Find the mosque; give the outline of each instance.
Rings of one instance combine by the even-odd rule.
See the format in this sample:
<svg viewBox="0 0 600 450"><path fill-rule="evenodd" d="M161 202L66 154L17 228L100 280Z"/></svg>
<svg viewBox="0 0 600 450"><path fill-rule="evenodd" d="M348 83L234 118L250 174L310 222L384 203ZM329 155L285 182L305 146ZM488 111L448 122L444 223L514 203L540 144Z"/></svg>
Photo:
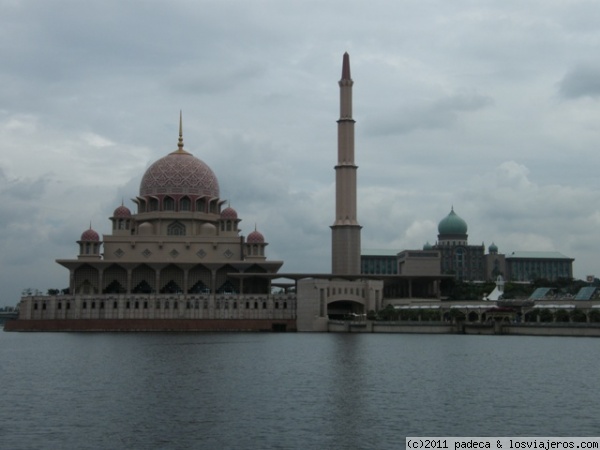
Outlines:
<svg viewBox="0 0 600 450"><path fill-rule="evenodd" d="M181 114L177 149L156 161L148 168L142 178L138 195L133 200L137 207L135 214L122 204L115 209L111 217L112 232L102 237L91 227L83 232L78 242L79 252L76 259L60 259L56 262L69 270L69 289L66 295L22 298L19 319L45 322L44 326L53 329L141 330L202 328L211 329L295 329L296 294L288 294L283 290L274 295L270 275L277 273L284 262L268 260L265 251L268 244L264 236L256 229L244 236L240 227L241 219L236 211L221 199L217 177L208 165L184 149ZM221 321L229 321L225 328Z"/></svg>
<svg viewBox="0 0 600 450"><path fill-rule="evenodd" d="M147 169L140 183L139 193L133 200L137 208L135 213L121 203L111 215L111 233L101 236L91 227L83 232L77 241L79 252L76 258L56 260L69 271L69 288L60 295L22 297L19 306L19 318L4 329L42 330L325 330L328 318L363 315L366 311L381 309L383 300L383 281L360 275L360 226L357 219L357 167L354 162L354 120L352 116L352 84L348 53L343 58L340 92L340 117L338 121L338 161L336 167L336 208L332 234L332 274L283 274L279 272L284 262L269 260L266 253L267 240L256 228L245 236L242 232L239 215L220 195L218 179L209 166L184 148L182 119L180 114L177 149L156 161ZM278 279L291 280L279 285Z"/></svg>

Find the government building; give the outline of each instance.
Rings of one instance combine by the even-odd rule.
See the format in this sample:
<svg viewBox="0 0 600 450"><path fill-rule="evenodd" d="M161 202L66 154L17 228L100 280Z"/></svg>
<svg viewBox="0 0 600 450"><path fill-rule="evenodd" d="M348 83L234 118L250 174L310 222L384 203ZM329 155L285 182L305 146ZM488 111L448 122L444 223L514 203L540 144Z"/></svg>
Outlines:
<svg viewBox="0 0 600 450"><path fill-rule="evenodd" d="M557 252L527 251L515 251L509 254L499 253L498 246L492 242L486 254L484 244L471 246L468 242L468 224L455 212L452 206L450 213L439 222L437 242L433 245L428 242L424 245L422 250L398 251L388 249L384 250L364 250L361 255L361 270L363 274L375 275L408 274L408 271L433 274L439 267L439 274L464 281L495 281L500 274L506 281L521 282L529 282L539 279L551 281L574 278L572 266L574 259ZM415 263L426 260L431 262L437 258L437 262L426 267Z"/></svg>

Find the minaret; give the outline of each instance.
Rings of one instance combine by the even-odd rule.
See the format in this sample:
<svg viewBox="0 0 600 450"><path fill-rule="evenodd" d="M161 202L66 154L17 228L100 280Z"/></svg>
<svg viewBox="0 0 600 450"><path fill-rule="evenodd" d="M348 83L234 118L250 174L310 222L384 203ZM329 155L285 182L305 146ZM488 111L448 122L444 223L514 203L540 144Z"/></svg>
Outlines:
<svg viewBox="0 0 600 450"><path fill-rule="evenodd" d="M340 117L338 121L338 162L335 167L336 175L336 208L335 223L331 226L332 232L332 274L345 275L351 274L355 275L360 274L360 253L361 245L360 234L361 228L357 220L357 167L354 161L354 126L355 122L352 116L352 89L353 83L350 73L349 54L345 53L343 57L342 77L339 82L340 90Z"/></svg>

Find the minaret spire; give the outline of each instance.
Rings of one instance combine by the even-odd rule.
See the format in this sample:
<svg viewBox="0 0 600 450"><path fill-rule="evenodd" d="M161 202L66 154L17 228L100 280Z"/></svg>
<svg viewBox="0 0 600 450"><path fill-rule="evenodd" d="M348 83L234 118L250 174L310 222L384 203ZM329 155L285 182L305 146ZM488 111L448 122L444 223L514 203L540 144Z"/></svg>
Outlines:
<svg viewBox="0 0 600 450"><path fill-rule="evenodd" d="M350 69L349 55L346 51L343 56L342 76L341 79L344 80L351 80Z"/></svg>
<svg viewBox="0 0 600 450"><path fill-rule="evenodd" d="M179 130L178 149L178 151L182 152L184 147L182 129L182 111L180 110Z"/></svg>
<svg viewBox="0 0 600 450"><path fill-rule="evenodd" d="M343 54L342 77L339 82L340 90L340 117L338 121L338 161L335 167L336 175L336 200L335 221L332 227L332 274L360 274L360 250L361 244L360 233L361 227L357 220L357 167L354 161L354 126L355 122L352 116L352 91L353 81L350 74L350 61L348 53Z"/></svg>

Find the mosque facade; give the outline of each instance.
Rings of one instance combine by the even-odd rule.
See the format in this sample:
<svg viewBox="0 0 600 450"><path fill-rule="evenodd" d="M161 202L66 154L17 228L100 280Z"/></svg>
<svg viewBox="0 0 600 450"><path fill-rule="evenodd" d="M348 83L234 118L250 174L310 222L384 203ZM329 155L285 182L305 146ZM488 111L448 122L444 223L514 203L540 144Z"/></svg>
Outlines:
<svg viewBox="0 0 600 450"><path fill-rule="evenodd" d="M19 319L67 321L74 327L81 319L84 327L97 327L101 329L126 329L138 327L149 329L180 326L173 320L185 320L191 326L226 329L295 329L296 296L281 289L275 295L271 281L284 262L269 260L266 255L267 240L256 228L244 237L237 211L220 198L218 179L209 166L184 149L181 116L177 149L156 161L148 168L142 178L138 195L132 200L138 210L134 213L121 203L110 216L111 232L102 237L91 227L83 232L77 242L79 250L77 258L56 260L69 271L69 288L65 295L22 298ZM227 321L227 326L214 321Z"/></svg>

